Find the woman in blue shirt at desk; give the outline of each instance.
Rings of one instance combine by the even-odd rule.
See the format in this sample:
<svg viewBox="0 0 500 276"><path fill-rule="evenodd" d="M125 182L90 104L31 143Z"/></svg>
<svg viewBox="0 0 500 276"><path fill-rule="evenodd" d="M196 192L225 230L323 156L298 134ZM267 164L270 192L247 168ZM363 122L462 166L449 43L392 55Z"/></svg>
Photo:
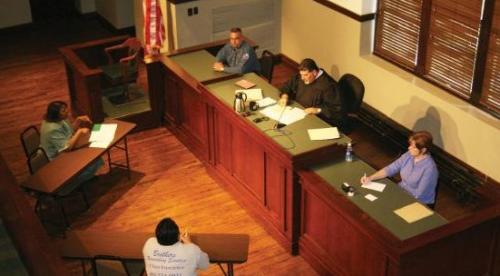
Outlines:
<svg viewBox="0 0 500 276"><path fill-rule="evenodd" d="M41 126L41 142L40 146L44 149L47 155L50 160L56 158L58 154L64 151L71 151L82 137L89 133L89 128L82 126L87 123L90 127L92 123L88 116L78 116L72 124L68 121L69 113L68 107L66 103L62 101L53 101L48 105L46 114ZM104 164L103 160L100 158L87 166L75 179L70 186L77 187L80 183L92 179L99 168Z"/></svg>
<svg viewBox="0 0 500 276"><path fill-rule="evenodd" d="M409 144L408 151L392 163L386 167L369 176L362 176L361 181L362 185L371 181L393 176L399 173L401 178L399 186L405 190L418 200L432 208L434 207L438 177L438 171L435 163L428 150L432 145L432 135L426 131L419 131L409 137Z"/></svg>

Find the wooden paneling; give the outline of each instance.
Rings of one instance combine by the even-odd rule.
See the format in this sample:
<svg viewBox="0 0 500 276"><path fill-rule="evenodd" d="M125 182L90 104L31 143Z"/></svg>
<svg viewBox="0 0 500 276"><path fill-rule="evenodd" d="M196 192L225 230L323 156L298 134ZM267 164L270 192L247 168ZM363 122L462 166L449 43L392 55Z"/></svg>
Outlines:
<svg viewBox="0 0 500 276"><path fill-rule="evenodd" d="M291 181L287 179L287 168L280 162L271 155L266 154L265 171L266 176L265 179L266 184L265 187L265 205L269 211L269 215L272 217L274 222L279 229L284 232L287 230L285 222L287 183Z"/></svg>
<svg viewBox="0 0 500 276"><path fill-rule="evenodd" d="M207 122L208 124L207 106L205 102L203 101L202 96L199 92L181 82L180 87L181 89L179 95L181 108L180 113L180 121L181 125L192 137L202 147L208 148L208 135Z"/></svg>
<svg viewBox="0 0 500 276"><path fill-rule="evenodd" d="M163 116L164 120L171 124L177 124L178 118L179 117L178 112L178 105L179 101L178 98L178 94L180 90L179 85L177 80L172 73L166 70L164 74L164 79L165 83L164 88L164 109Z"/></svg>
<svg viewBox="0 0 500 276"><path fill-rule="evenodd" d="M399 240L357 207L348 199L312 172L300 171L302 192L300 254L322 274L359 275L496 275L498 250L497 240L499 231L498 204L493 204L475 213L405 240Z"/></svg>
<svg viewBox="0 0 500 276"><path fill-rule="evenodd" d="M313 255L321 256L328 268L327 270L342 275L385 275L385 256L370 243L368 238L349 223L344 214L330 207L328 203L324 201L323 197L328 197L328 195L319 196L320 191L315 189L313 183L305 183L302 186L302 228L300 240L301 252L304 251L306 260L312 258L308 253L314 251Z"/></svg>
<svg viewBox="0 0 500 276"><path fill-rule="evenodd" d="M222 171L228 175L231 175L233 170L232 162L233 144L232 126L229 122L225 117L220 115L217 111L214 111L214 124L215 132L214 136L215 144L215 165L217 169Z"/></svg>
<svg viewBox="0 0 500 276"><path fill-rule="evenodd" d="M233 172L233 176L241 182L251 192L254 197L258 200L259 204L264 205L264 152L262 146L255 142L252 137L240 129L234 127L233 131L232 148Z"/></svg>

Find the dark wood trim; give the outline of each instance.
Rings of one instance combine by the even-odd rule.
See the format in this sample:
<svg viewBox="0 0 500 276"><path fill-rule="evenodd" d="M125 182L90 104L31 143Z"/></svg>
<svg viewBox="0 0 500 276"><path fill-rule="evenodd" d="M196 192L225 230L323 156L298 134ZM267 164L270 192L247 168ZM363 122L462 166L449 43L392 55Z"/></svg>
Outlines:
<svg viewBox="0 0 500 276"><path fill-rule="evenodd" d="M280 61L281 62L288 66L288 67L293 68L298 70L298 68L299 64L295 61L290 58L284 54L281 53L277 55Z"/></svg>
<svg viewBox="0 0 500 276"><path fill-rule="evenodd" d="M394 60L378 52L374 51L373 54L378 57L412 74L416 77L418 77L423 80L443 90L449 94L463 101L467 104L471 105L489 114L498 119L500 119L500 113L485 106L478 102L476 103L469 99L463 97L462 95L458 94L451 89L440 84L432 80L427 78L423 75L421 75L414 71L406 67Z"/></svg>
<svg viewBox="0 0 500 276"><path fill-rule="evenodd" d="M419 42L417 50L417 55L418 59L415 68L415 72L420 75L424 75L425 69L425 63L427 55L427 50L428 46L427 44L429 37L430 23L429 25L431 14L431 2L432 1L428 0L423 2L422 6L420 28Z"/></svg>
<svg viewBox="0 0 500 276"><path fill-rule="evenodd" d="M372 20L375 18L375 13L366 14L362 15L357 14L345 8L326 0L312 0L314 1L329 8L347 16L357 21L362 22Z"/></svg>
<svg viewBox="0 0 500 276"><path fill-rule="evenodd" d="M478 45L477 52L477 56L473 78L472 82L471 101L475 103L479 104L483 91L482 92L485 70L486 72L486 59L488 52L489 41L495 3L495 0L486 0L484 3L484 8L483 19L480 23L480 29Z"/></svg>

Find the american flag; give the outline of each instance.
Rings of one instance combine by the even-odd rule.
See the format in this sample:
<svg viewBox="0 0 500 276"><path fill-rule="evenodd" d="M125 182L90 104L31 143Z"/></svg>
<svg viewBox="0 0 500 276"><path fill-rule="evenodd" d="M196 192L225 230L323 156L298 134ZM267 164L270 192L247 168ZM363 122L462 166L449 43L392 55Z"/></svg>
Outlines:
<svg viewBox="0 0 500 276"><path fill-rule="evenodd" d="M152 55L159 54L159 50L162 46L165 39L165 29L163 24L163 20L162 13L159 0L143 0L144 22L144 36L146 55Z"/></svg>

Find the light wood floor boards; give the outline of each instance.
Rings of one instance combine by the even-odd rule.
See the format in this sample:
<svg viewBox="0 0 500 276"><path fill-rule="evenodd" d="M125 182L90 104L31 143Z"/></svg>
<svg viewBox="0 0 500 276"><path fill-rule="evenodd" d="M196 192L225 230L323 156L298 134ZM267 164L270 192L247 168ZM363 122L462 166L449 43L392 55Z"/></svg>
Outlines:
<svg viewBox="0 0 500 276"><path fill-rule="evenodd" d="M248 233L251 237L249 258L247 263L235 266L236 275L316 275L311 267L300 257L291 256L255 222L241 206L207 174L203 165L164 127L134 134L129 137L129 144L133 174L132 180L128 180L123 172L117 171L108 175L102 175L86 189L90 195L91 208L84 213L78 212L78 202L71 200L65 204L73 206L77 213L69 217L74 230L90 229L104 231L111 230L134 231L152 231L159 220L166 216L173 217L182 228L188 228L189 232L205 232ZM11 45L7 49L10 54L1 58L5 63L0 69L0 151L18 181L24 181L29 175L19 139L20 132L29 124L38 124L41 120L48 102L55 100L69 101L64 64L53 48L39 51L35 47L55 47L53 42L45 44L43 40L34 45L28 45L32 40L19 39L17 48ZM211 265L208 271L200 275L222 275L217 265ZM68 261L67 265L76 275L80 273L79 263ZM113 152L113 159L123 159L120 152ZM73 43L77 40L66 32L67 40ZM287 76L286 72L283 76L277 75L277 81L282 82ZM26 47L27 56L20 55L22 47ZM98 31L96 37L101 38L104 31Z"/></svg>

